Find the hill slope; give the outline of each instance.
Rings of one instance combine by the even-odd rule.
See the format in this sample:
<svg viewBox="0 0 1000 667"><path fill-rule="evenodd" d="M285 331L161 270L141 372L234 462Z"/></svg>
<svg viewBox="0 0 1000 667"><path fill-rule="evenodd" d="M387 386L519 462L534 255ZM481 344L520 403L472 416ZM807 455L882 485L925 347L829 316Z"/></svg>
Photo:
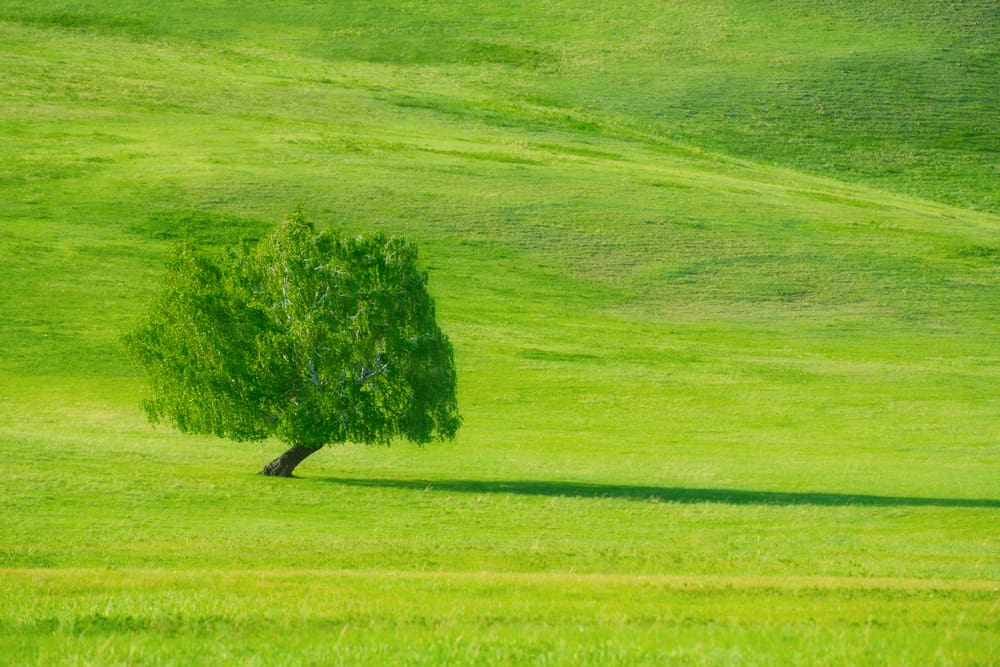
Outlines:
<svg viewBox="0 0 1000 667"><path fill-rule="evenodd" d="M287 658L396 660L614 662L676 658L726 663L736 645L748 662L838 662L892 655L900 662L923 662L937 650L956 663L996 659L997 502L1000 497L1000 220L997 199L998 18L992 3L642 3L621 10L580 0L544 3L336 3L105 3L11 2L0 8L0 317L0 441L5 479L0 568L9 595L0 608L0 646L17 662L71 662L74 650L124 661L131 651L166 662L187 650L209 662L264 650L267 628L306 630ZM457 348L465 426L454 446L337 449L309 459L299 486L273 486L249 475L280 445L243 446L149 430L138 411L142 381L116 345L153 290L169 245L186 234L218 246L261 233L300 202L322 224L401 233L419 243L443 324ZM281 621L246 582L288 587ZM322 654L320 637L360 624L363 630ZM318 570L325 596L294 607ZM124 590L107 568L128 568L135 590ZM414 602L437 597L449 606L429 616ZM621 600L598 613L586 600ZM706 611L686 617L694 598ZM658 641L671 632L674 655Z"/></svg>
<svg viewBox="0 0 1000 667"><path fill-rule="evenodd" d="M444 111L484 122L520 122L502 117L513 109L545 111L546 127L570 119L629 134L639 134L994 212L1000 204L996 196L1000 53L995 37L1000 27L1000 14L989 0L954 3L925 0L900 5L893 2L732 2L718 3L638 2L619 8L577 0L546 3L422 3L418 6L345 1L333 9L317 4L256 3L234 6L169 1L160 3L33 2L13 0L0 9L0 18L16 25L137 42L203 45L215 55L220 48L237 64L269 51L306 58L329 77L327 85L376 88L424 106L444 102ZM170 105L184 104L171 94Z"/></svg>

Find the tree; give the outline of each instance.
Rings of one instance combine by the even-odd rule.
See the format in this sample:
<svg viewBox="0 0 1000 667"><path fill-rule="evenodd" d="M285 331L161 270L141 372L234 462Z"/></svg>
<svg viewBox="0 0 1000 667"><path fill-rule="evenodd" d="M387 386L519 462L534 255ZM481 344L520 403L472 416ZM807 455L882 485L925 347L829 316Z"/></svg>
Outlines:
<svg viewBox="0 0 1000 667"><path fill-rule="evenodd" d="M317 230L297 212L256 245L247 243L214 257L185 242L172 255L163 286L139 327L125 337L125 346L148 372L152 397L143 404L151 422L169 422L183 432L210 434L239 441L260 440L273 436L292 446L262 469L260 474L288 477L301 461L327 444L349 442L384 445L397 436L419 443L453 438L461 422L457 409L456 376L451 343L436 323L434 304L426 289L427 275L418 268L416 247L406 241L377 234L349 238Z"/></svg>

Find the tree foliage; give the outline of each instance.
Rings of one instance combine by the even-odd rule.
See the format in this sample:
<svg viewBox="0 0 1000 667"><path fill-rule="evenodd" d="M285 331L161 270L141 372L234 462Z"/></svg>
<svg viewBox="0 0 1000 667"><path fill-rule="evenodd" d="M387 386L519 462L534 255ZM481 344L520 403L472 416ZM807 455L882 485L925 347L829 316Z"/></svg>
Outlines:
<svg viewBox="0 0 1000 667"><path fill-rule="evenodd" d="M151 305L145 321L125 338L126 346L148 372L153 396L144 404L151 422L170 422L182 431L211 434L236 440L258 440L273 436L296 447L313 451L333 442L387 443L397 435L418 443L453 438L460 424L456 395L456 374L450 341L436 324L434 302L426 290L427 275L418 268L416 247L402 239L375 234L349 238L317 230L297 212L262 241L236 248L216 258L185 242L170 259L163 287Z"/></svg>

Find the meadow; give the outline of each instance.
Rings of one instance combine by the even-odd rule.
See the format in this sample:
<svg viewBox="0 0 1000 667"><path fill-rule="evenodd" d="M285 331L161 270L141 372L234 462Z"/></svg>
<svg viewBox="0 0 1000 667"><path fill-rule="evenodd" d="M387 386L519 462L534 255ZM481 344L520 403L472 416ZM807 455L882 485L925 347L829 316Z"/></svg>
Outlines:
<svg viewBox="0 0 1000 667"><path fill-rule="evenodd" d="M370 664L990 665L1000 662L1000 64L1000 19L994 2L636 2L618 7L586 0L490 3L6 0L0 7L0 641L0 663L17 665ZM214 249L262 234L300 204L319 226L401 234L419 245L442 327L455 345L464 426L452 444L332 447L306 460L292 481L253 474L284 447L187 436L146 424L141 408L144 380L118 344L153 295L171 245L188 236Z"/></svg>

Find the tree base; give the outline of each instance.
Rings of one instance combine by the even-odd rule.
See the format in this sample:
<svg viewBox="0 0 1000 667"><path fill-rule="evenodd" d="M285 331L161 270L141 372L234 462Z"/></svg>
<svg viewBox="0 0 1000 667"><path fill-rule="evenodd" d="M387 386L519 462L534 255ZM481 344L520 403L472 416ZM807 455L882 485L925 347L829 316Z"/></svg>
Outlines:
<svg viewBox="0 0 1000 667"><path fill-rule="evenodd" d="M266 465L259 473L259 475L289 478L293 476L292 472L303 460L318 450L299 446L293 446L282 454Z"/></svg>

